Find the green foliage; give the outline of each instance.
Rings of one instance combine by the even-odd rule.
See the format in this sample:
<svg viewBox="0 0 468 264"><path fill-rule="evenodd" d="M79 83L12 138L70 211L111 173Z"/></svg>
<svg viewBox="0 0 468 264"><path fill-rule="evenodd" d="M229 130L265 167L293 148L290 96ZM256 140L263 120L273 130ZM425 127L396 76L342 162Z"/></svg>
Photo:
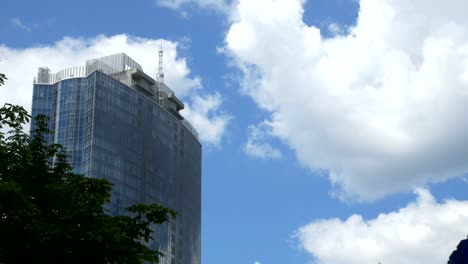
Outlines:
<svg viewBox="0 0 468 264"><path fill-rule="evenodd" d="M67 156L62 145L46 145L45 137L48 133L46 116L35 117L37 128L31 137L23 131L23 127L31 118L24 108L6 103L0 110L0 263L142 263L146 261L158 263L162 254L147 247L152 235L151 225L164 223L176 217L176 211L157 205L135 205L128 208L131 216L109 216L102 207L110 199L111 183L103 179L88 178L74 173L67 161ZM8 132L1 132L8 128Z"/></svg>

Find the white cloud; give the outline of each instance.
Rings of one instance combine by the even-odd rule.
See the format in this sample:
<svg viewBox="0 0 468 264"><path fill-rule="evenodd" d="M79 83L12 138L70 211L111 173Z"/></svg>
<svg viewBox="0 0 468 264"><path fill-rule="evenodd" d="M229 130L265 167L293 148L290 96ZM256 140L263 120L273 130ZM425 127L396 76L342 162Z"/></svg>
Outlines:
<svg viewBox="0 0 468 264"><path fill-rule="evenodd" d="M269 143L267 141L271 134L270 129L271 129L268 123L265 122L257 126L248 126L249 134L247 142L244 147L244 152L248 155L252 157L264 159L277 159L282 157L280 150L274 147Z"/></svg>
<svg viewBox="0 0 468 264"><path fill-rule="evenodd" d="M184 109L182 113L192 124L197 130L200 135L201 140L206 142L213 146L219 146L222 138L231 119L230 115L222 112L220 109L222 102L222 98L218 92L214 94L202 95L196 95L191 98L191 104Z"/></svg>
<svg viewBox="0 0 468 264"><path fill-rule="evenodd" d="M116 53L124 52L142 65L145 72L149 75L155 77L157 71L158 57L158 48L161 40L133 37L123 34L112 36L106 36L102 35L88 39L67 37L51 45L36 46L23 49L16 49L0 44L0 72L5 73L8 79L5 84L0 90L0 104L7 102L24 106L30 113L32 96L33 77L37 75L37 67L46 66L55 72L67 67L84 65L85 60ZM177 52L178 42L164 41L164 65L165 81L168 86L175 91L176 95L185 101L192 101L197 102L199 95L203 91L200 78L190 76L190 71L184 58L178 57ZM188 118L199 132L201 139L206 140L206 143L213 144L211 135L205 135L207 128L217 127L218 131L216 143L220 141L224 128L227 123L219 123L220 116L211 112L198 112L206 110L197 107L191 107L194 109L192 115L205 119L203 123L195 122ZM215 96L221 101L221 95L215 94L209 96ZM186 104L190 108L190 103Z"/></svg>
<svg viewBox="0 0 468 264"><path fill-rule="evenodd" d="M375 219L365 220L359 215L353 215L343 222L339 219L317 220L299 229L296 235L302 247L316 258L316 264L340 264L344 263L351 264L372 263L427 264L446 263L449 256L460 241L466 237L468 231L466 224L468 220L468 201L448 200L442 203L437 203L427 189L417 189L417 201L409 204L405 207L393 212L381 214Z"/></svg>
<svg viewBox="0 0 468 264"><path fill-rule="evenodd" d="M12 23L17 27L23 30L30 32L31 30L31 28L23 23L19 18L16 17L11 19L11 23Z"/></svg>
<svg viewBox="0 0 468 264"><path fill-rule="evenodd" d="M343 29L336 23L332 23L328 25L328 31L334 35L338 35L343 33Z"/></svg>
<svg viewBox="0 0 468 264"><path fill-rule="evenodd" d="M340 197L371 200L393 192L406 191L429 182L441 181L468 173L468 141L465 109L468 104L468 17L464 13L465 0L432 1L422 0L361 0L357 24L346 29L349 34L325 39L321 37L320 30L303 22L303 0L240 0L235 11L237 19L231 26L226 36L224 50L245 74L242 90L250 95L260 108L269 111L273 132L295 150L300 161L311 169L324 169L330 172L329 177Z"/></svg>
<svg viewBox="0 0 468 264"><path fill-rule="evenodd" d="M190 5L199 7L200 8L212 10L220 12L227 12L229 9L229 4L227 1L223 0L156 0L157 5L171 9L175 10L179 10L185 7Z"/></svg>
<svg viewBox="0 0 468 264"><path fill-rule="evenodd" d="M262 264L260 262L256 261L255 260L254 264Z"/></svg>

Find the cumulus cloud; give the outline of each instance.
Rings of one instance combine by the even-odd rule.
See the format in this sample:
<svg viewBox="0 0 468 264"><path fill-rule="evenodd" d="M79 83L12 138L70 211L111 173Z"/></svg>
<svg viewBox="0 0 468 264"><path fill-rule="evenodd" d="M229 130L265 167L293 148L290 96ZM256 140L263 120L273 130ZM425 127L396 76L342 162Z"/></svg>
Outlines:
<svg viewBox="0 0 468 264"><path fill-rule="evenodd" d="M332 23L328 25L328 28L327 26L329 32L334 35L342 34L343 33L343 29L336 23Z"/></svg>
<svg viewBox="0 0 468 264"><path fill-rule="evenodd" d="M468 19L463 8L465 0L430 1L424 0L359 0L360 7L356 24L346 28L347 35L339 34L330 38L323 38L319 29L303 22L304 0L240 0L236 7L236 19L227 32L224 50L245 75L242 90L253 98L259 107L269 112L273 133L294 149L299 160L311 169L326 169L337 194L344 198L371 200L393 192L408 191L416 186L460 176L468 171L468 141L465 109L468 104Z"/></svg>
<svg viewBox="0 0 468 264"><path fill-rule="evenodd" d="M186 107L183 111L183 115L196 127L201 139L213 146L219 146L219 144L231 119L231 116L221 111L220 107L222 103L222 97L218 92L213 94L203 95L196 95L191 98L191 104Z"/></svg>
<svg viewBox="0 0 468 264"><path fill-rule="evenodd" d="M5 73L8 78L5 84L0 90L0 104L7 102L24 106L29 112L31 108L33 77L37 75L38 67L46 66L55 72L67 67L84 65L87 59L123 52L127 54L139 63L147 74L155 78L157 70L158 58L158 48L161 41L163 41L164 49L164 63L165 83L175 91L176 95L186 101L190 101L187 105L193 109L192 114L204 119L204 123L194 122L194 126L201 133L200 137L208 143L213 143L211 135L204 135L213 126L218 127L217 144L220 140L224 128L220 128L221 125L227 125L227 122L219 124L220 115L197 107L191 107L190 102L197 102L200 92L217 97L221 102L221 96L217 94L212 95L203 91L200 77L190 77L190 70L185 59L178 56L177 51L178 43L164 40L134 37L123 34L122 35L108 36L103 35L88 39L67 37L51 45L36 46L22 49L11 48L0 44L0 72Z"/></svg>
<svg viewBox="0 0 468 264"><path fill-rule="evenodd" d="M308 253L313 254L318 264L390 263L408 264L421 263L427 264L446 263L450 254L456 247L460 240L465 238L468 231L466 224L468 220L468 201L459 201L451 199L441 203L437 202L427 189L417 189L417 200L398 210L385 214L380 214L376 219L366 220L360 215L354 215L343 221L339 219L317 220L299 229L296 235L301 245Z"/></svg>
<svg viewBox="0 0 468 264"><path fill-rule="evenodd" d="M249 156L257 158L266 159L277 159L282 157L280 150L272 146L268 141L271 136L269 124L265 122L257 126L252 126L252 125L248 127L249 133L247 142L244 147L244 152Z"/></svg>

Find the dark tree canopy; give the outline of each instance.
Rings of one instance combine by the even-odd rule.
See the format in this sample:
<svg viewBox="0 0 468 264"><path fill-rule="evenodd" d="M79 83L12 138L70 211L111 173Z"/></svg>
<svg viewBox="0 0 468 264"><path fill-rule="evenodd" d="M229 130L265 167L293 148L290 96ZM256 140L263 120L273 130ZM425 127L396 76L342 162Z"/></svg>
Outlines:
<svg viewBox="0 0 468 264"><path fill-rule="evenodd" d="M147 246L152 236L151 225L165 223L176 216L176 211L157 205L135 205L128 208L131 216L109 216L102 206L110 200L111 183L106 180L90 178L73 173L62 145L46 145L45 137L48 133L45 116L35 117L37 128L31 136L23 131L23 125L29 122L30 117L24 108L6 103L0 110L0 263L142 263L146 261L158 263L162 252L152 250Z"/></svg>
<svg viewBox="0 0 468 264"><path fill-rule="evenodd" d="M0 74L0 86L4 84L4 81L8 78L6 78L5 74L1 73Z"/></svg>
<svg viewBox="0 0 468 264"><path fill-rule="evenodd" d="M3 85L4 84L4 80L6 80L7 79L5 75L2 73L0 73L0 85Z"/></svg>
<svg viewBox="0 0 468 264"><path fill-rule="evenodd" d="M449 258L448 264L468 264L468 239L467 239L460 241L460 242L457 247L457 249L453 251Z"/></svg>
<svg viewBox="0 0 468 264"><path fill-rule="evenodd" d="M6 75L0 72L0 86L1 86L5 84L5 80L8 78L5 76Z"/></svg>

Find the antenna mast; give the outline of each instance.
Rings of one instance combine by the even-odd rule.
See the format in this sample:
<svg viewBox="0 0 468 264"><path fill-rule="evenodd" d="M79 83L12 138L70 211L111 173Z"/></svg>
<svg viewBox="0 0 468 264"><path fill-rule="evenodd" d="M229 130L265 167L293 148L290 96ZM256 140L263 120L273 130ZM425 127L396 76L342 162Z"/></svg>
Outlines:
<svg viewBox="0 0 468 264"><path fill-rule="evenodd" d="M159 51L158 53L159 53L158 76L158 82L159 82L163 83L164 81L163 64L163 44L161 40Z"/></svg>
<svg viewBox="0 0 468 264"><path fill-rule="evenodd" d="M158 52L159 58L158 70L157 79L158 97L159 104L162 105L163 98L162 89L163 84L164 80L163 65L163 43L161 39L159 50Z"/></svg>

